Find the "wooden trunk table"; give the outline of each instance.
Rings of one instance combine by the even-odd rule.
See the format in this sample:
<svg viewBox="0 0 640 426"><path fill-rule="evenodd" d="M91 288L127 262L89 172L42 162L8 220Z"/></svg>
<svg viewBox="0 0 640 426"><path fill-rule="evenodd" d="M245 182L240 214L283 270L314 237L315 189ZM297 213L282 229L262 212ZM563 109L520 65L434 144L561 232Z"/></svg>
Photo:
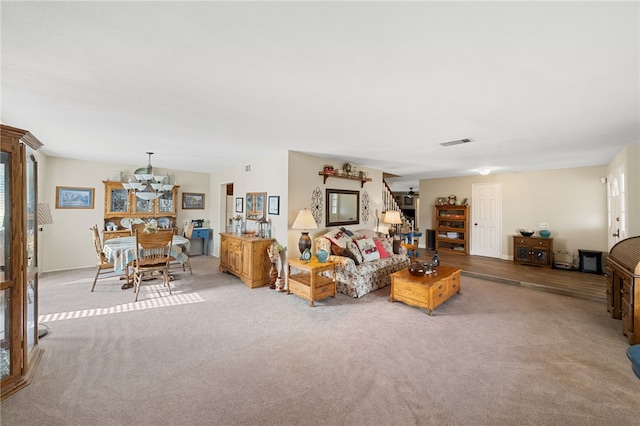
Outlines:
<svg viewBox="0 0 640 426"><path fill-rule="evenodd" d="M329 261L322 263L317 261L316 257L312 257L310 261L305 261L297 259L288 259L288 266L289 270L288 277L287 294L293 293L300 297L310 301L310 306L313 307L316 300L320 300L330 296L335 298L336 294L335 269L335 263ZM321 272L332 270L332 278L324 277ZM292 275L292 268L303 272Z"/></svg>
<svg viewBox="0 0 640 426"><path fill-rule="evenodd" d="M460 283L460 275L462 270L446 266L441 266L434 272L427 275L417 276L411 275L407 268L390 275L391 279L391 287L390 302L401 301L409 305L429 310L430 317L436 308L455 294L459 294L461 290Z"/></svg>

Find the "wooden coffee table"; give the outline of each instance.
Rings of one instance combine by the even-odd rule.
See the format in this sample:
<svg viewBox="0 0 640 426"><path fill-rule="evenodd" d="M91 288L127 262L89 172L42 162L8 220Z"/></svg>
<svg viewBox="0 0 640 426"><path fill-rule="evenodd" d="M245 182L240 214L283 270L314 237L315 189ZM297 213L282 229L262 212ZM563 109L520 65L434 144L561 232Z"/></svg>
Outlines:
<svg viewBox="0 0 640 426"><path fill-rule="evenodd" d="M432 316L434 310L448 299L455 294L459 294L461 290L460 283L460 275L462 270L446 266L440 266L436 271L428 275L418 276L411 275L407 268L391 274L391 287L390 302L401 301L409 305L429 310L429 315Z"/></svg>

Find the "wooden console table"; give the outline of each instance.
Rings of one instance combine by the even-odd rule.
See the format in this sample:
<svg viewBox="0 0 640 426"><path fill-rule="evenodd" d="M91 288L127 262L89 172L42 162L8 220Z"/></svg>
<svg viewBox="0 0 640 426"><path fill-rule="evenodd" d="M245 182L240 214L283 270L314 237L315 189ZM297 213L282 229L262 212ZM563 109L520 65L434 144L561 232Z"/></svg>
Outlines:
<svg viewBox="0 0 640 426"><path fill-rule="evenodd" d="M335 298L336 294L335 274L335 262L318 262L316 258L312 257L311 261L305 261L298 259L288 259L288 285L287 294L293 293L300 297L310 301L310 306L314 307L316 300L321 300L330 296ZM332 278L322 276L322 272L332 270ZM296 269L304 272L292 275L292 269Z"/></svg>
<svg viewBox="0 0 640 426"><path fill-rule="evenodd" d="M411 275L407 268L390 275L391 279L391 287L390 302L401 301L409 305L429 310L429 315L432 316L434 310L443 303L455 294L459 294L461 290L460 283L460 275L462 270L446 266L440 266L436 271L428 275L418 276Z"/></svg>

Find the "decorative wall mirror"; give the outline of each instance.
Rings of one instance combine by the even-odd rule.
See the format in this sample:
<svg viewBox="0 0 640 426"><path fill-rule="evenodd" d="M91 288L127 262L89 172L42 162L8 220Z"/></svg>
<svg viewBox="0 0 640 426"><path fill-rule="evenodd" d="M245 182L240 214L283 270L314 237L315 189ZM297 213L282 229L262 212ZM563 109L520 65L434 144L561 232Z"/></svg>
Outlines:
<svg viewBox="0 0 640 426"><path fill-rule="evenodd" d="M359 215L360 195L360 191L330 189L326 189L326 226L339 226L355 224L359 224Z"/></svg>
<svg viewBox="0 0 640 426"><path fill-rule="evenodd" d="M267 195L266 191L261 193L246 193L246 219L251 220L259 220L265 217L266 207L266 199Z"/></svg>

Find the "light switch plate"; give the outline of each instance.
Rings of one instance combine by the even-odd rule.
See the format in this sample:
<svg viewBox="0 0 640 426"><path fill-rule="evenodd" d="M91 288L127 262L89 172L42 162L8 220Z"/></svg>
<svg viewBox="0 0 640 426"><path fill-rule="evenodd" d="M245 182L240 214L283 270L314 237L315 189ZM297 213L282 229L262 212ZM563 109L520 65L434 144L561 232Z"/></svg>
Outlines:
<svg viewBox="0 0 640 426"><path fill-rule="evenodd" d="M549 224L547 223L539 223L539 229L547 229L549 228Z"/></svg>

